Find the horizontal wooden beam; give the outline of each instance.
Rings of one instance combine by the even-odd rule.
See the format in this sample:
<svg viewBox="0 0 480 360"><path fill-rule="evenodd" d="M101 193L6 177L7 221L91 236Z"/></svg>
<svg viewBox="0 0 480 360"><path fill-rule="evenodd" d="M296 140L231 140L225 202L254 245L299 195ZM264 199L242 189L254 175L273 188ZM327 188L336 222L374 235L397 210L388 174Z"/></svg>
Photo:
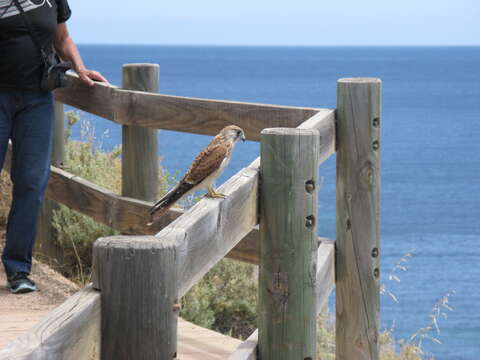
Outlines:
<svg viewBox="0 0 480 360"><path fill-rule="evenodd" d="M319 246L317 258L316 287L316 315L318 316L321 311L328 301L328 298L335 285L335 241L329 239L323 238Z"/></svg>
<svg viewBox="0 0 480 360"><path fill-rule="evenodd" d="M335 242L325 238L321 238L321 242L317 254L316 290L316 316L328 302L328 298L334 287L335 283L334 269L335 269L334 259L335 249ZM257 360L258 329L253 332L251 336L241 344L237 348L234 353L230 354L229 360Z"/></svg>
<svg viewBox="0 0 480 360"><path fill-rule="evenodd" d="M171 210L159 221L152 227L146 226L149 219L149 210L153 203L122 196L58 168L52 167L51 173L46 195L50 199L65 205L70 208L88 216L97 221L113 228L125 234L134 234L138 235L149 234L153 234L157 232L176 218L180 216L183 212L175 209Z"/></svg>
<svg viewBox="0 0 480 360"><path fill-rule="evenodd" d="M183 295L197 282L221 259L251 231L258 224L257 209L259 168L259 160L257 159L248 167L240 171L219 188L220 192L227 196L223 200L204 198L184 214L156 235L159 239L167 241L175 241L177 245L177 267L179 286L179 297Z"/></svg>
<svg viewBox="0 0 480 360"><path fill-rule="evenodd" d="M234 353L229 356L228 360L257 360L258 333L258 329L256 329L247 339L238 346Z"/></svg>
<svg viewBox="0 0 480 360"><path fill-rule="evenodd" d="M0 359L19 360L35 359L40 360L94 360L99 359L100 341L100 293L88 285L87 287L67 299L63 304L56 308L45 318L33 327L30 331L16 339L1 350L0 349Z"/></svg>
<svg viewBox="0 0 480 360"><path fill-rule="evenodd" d="M320 151L319 160L320 164L324 162L328 158L335 153L336 149L336 136L335 111L326 109L319 112L308 119L296 128L303 129L315 129L319 131L320 137Z"/></svg>
<svg viewBox="0 0 480 360"><path fill-rule="evenodd" d="M192 98L125 90L110 85L98 84L92 88L83 84L76 75L68 74L67 79L68 86L55 91L56 100L124 125L130 125L208 135L216 135L223 127L233 124L240 126L244 130L248 140L259 141L261 129L274 127L296 127L317 113L331 110L311 108L282 106L230 101Z"/></svg>

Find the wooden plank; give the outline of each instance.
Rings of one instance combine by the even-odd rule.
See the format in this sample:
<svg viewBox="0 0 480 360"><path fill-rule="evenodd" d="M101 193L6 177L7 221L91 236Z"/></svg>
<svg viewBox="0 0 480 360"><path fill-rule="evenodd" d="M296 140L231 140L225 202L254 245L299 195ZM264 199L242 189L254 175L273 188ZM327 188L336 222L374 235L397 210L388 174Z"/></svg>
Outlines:
<svg viewBox="0 0 480 360"><path fill-rule="evenodd" d="M115 115L115 108L117 103L116 96L117 87L109 84L101 83L96 83L94 87L91 87L79 80L78 75L71 73L67 73L66 78L66 87L57 89L54 91L55 99L58 101L68 105L73 106L79 109L110 120L114 121Z"/></svg>
<svg viewBox="0 0 480 360"><path fill-rule="evenodd" d="M316 319L315 315L317 240L318 170L319 166L320 139L318 130L281 128L263 130L261 142L261 179L260 218L260 257L258 322L259 326L259 356L264 360L314 359L316 355Z"/></svg>
<svg viewBox="0 0 480 360"><path fill-rule="evenodd" d="M177 323L179 306L177 302L177 277L176 266L177 244L164 238L161 242L154 236L114 236L97 240L93 247L94 287L101 289L102 312L101 341L101 360L160 359L170 360L176 358L177 350Z"/></svg>
<svg viewBox="0 0 480 360"><path fill-rule="evenodd" d="M321 238L321 243L317 252L317 265L316 282L317 286L316 291L316 315L318 315L323 308L328 302L328 298L332 291L335 285L335 279L334 272L335 268L334 264L335 252L335 246L334 241L325 238ZM240 344L234 352L230 355L229 360L257 360L258 328L247 340Z"/></svg>
<svg viewBox="0 0 480 360"><path fill-rule="evenodd" d="M261 129L272 127L296 127L322 109L261 104L241 102L191 98L126 90L122 90L110 85L98 84L92 88L81 83L75 75L67 74L68 87L55 90L55 96L57 100L86 111L124 125L132 125L215 136L223 127L233 124L240 126L245 132L247 139L259 141Z"/></svg>
<svg viewBox="0 0 480 360"><path fill-rule="evenodd" d="M181 360L225 360L235 349L241 342L241 341L214 331L212 330L206 329L179 318L178 325L178 353L177 358Z"/></svg>
<svg viewBox="0 0 480 360"><path fill-rule="evenodd" d="M123 125L122 130L122 195L137 199L148 201L154 201L158 200L159 178L158 130L145 128L137 126L131 126ZM159 92L159 64L128 64L123 66L123 88L126 89L153 92Z"/></svg>
<svg viewBox="0 0 480 360"><path fill-rule="evenodd" d="M52 167L48 187L46 192L46 196L51 199L63 204L90 217L99 222L107 225L125 234L152 234L157 232L183 213L179 210L171 209L161 220L157 222L151 227L147 226L147 221L149 221L149 210L153 203L120 196L113 192L101 187L60 169Z"/></svg>
<svg viewBox="0 0 480 360"><path fill-rule="evenodd" d="M178 261L179 297L183 295L197 282L244 237L250 232L257 223L258 173L259 162L258 159L248 167L240 171L219 188L220 192L226 195L226 200L204 198L189 210L156 235L160 239L167 239L174 237L178 243Z"/></svg>
<svg viewBox="0 0 480 360"><path fill-rule="evenodd" d="M335 139L335 110L323 109L313 116L298 126L297 128L302 129L315 129L319 131L320 139L320 143L319 160L320 164L322 163L333 154L334 154L336 150Z"/></svg>
<svg viewBox="0 0 480 360"><path fill-rule="evenodd" d="M307 108L301 108L282 106L203 99L135 92L118 91L118 98L125 104L132 104L129 107L125 106L119 107L115 114L117 123L133 123L140 126L208 135L215 135L225 126L234 124L242 128L248 140L259 141L260 133L262 129L270 127L296 127L306 119L317 113L319 109Z"/></svg>
<svg viewBox="0 0 480 360"><path fill-rule="evenodd" d="M259 235L258 224L225 256L227 257L236 260L253 264L259 264L259 248L258 250L259 242Z"/></svg>
<svg viewBox="0 0 480 360"><path fill-rule="evenodd" d="M100 294L90 286L89 286L68 299L29 331L9 344L0 351L0 359L11 360L90 360L99 359L100 329Z"/></svg>
<svg viewBox="0 0 480 360"><path fill-rule="evenodd" d="M229 356L228 360L256 360L258 357L258 328L246 340L237 347L235 351Z"/></svg>
<svg viewBox="0 0 480 360"><path fill-rule="evenodd" d="M379 360L379 295L380 283L379 279L380 209L380 129L381 83L380 79L339 79L337 90L337 142L337 255L336 272L337 276L336 293L336 360Z"/></svg>
<svg viewBox="0 0 480 360"><path fill-rule="evenodd" d="M316 315L318 316L322 309L328 302L328 298L335 286L335 242L332 240L323 238L318 249L317 253L316 288Z"/></svg>
<svg viewBox="0 0 480 360"><path fill-rule="evenodd" d="M0 349L1 349L13 341L21 335L27 332L36 324L48 315L55 307L54 305L48 306L42 306L35 310L27 309L29 310L23 309L19 306L10 308L6 308L0 305ZM6 296L3 293L2 296Z"/></svg>

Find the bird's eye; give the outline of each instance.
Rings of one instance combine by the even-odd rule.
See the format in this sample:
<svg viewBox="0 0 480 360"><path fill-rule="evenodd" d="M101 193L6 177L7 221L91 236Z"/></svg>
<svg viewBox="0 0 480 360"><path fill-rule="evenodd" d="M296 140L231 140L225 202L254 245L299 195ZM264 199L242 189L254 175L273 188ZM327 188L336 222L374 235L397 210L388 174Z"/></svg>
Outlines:
<svg viewBox="0 0 480 360"><path fill-rule="evenodd" d="M241 131L239 130L237 130L237 136L240 136L241 135Z"/></svg>

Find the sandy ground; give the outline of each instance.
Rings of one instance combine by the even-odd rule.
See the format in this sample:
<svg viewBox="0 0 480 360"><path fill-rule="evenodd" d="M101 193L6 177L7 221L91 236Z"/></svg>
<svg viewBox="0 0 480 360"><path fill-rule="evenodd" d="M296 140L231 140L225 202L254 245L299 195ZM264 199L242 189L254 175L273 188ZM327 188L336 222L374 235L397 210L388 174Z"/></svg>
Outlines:
<svg viewBox="0 0 480 360"><path fill-rule="evenodd" d="M31 327L67 298L79 290L78 286L51 269L49 267L34 260L33 264L31 277L36 283L39 291L26 294L11 294L6 286L6 275L4 271L3 265L0 265L0 348L1 348ZM4 242L4 232L0 232L0 254L2 250Z"/></svg>
<svg viewBox="0 0 480 360"><path fill-rule="evenodd" d="M43 309L46 307L56 306L64 301L68 297L79 290L78 286L47 266L34 260L33 262L31 278L36 282L39 291L26 294L20 294L16 295L10 293L6 286L6 275L3 266L0 266L0 309L10 308L14 309L33 310ZM0 253L3 248L4 238L4 233L0 233Z"/></svg>

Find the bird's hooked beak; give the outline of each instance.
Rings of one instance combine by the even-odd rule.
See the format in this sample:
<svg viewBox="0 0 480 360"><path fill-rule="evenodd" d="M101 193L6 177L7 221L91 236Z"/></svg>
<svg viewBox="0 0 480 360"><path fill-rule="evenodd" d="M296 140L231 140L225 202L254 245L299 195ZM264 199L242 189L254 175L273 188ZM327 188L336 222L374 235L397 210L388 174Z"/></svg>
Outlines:
<svg viewBox="0 0 480 360"><path fill-rule="evenodd" d="M246 140L244 133L242 133L242 137L241 138L244 143Z"/></svg>

